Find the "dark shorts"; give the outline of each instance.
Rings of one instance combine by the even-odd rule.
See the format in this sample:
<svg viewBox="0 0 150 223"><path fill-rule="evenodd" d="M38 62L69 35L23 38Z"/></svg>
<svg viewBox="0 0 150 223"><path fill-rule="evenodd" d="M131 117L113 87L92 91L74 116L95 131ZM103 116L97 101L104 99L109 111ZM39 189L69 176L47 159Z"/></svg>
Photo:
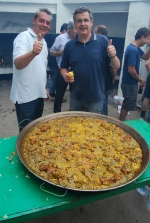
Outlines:
<svg viewBox="0 0 150 223"><path fill-rule="evenodd" d="M147 77L145 91L144 90L144 95L146 98L150 98L150 75L147 76Z"/></svg>
<svg viewBox="0 0 150 223"><path fill-rule="evenodd" d="M123 101L122 108L127 111L132 111L136 110L137 103L137 99L138 85L131 85L121 84L121 87L124 99Z"/></svg>
<svg viewBox="0 0 150 223"><path fill-rule="evenodd" d="M17 103L15 104L16 108L17 119L18 121L19 131L20 131L28 124L36 119L41 117L43 112L44 106L44 100L43 98L39 98L37 99L36 99L32 101L26 103L20 104Z"/></svg>

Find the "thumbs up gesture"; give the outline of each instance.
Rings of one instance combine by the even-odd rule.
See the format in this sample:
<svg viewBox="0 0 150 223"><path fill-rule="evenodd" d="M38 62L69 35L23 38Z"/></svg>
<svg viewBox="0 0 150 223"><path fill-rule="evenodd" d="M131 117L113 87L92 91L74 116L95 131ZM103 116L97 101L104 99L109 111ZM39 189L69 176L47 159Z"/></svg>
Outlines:
<svg viewBox="0 0 150 223"><path fill-rule="evenodd" d="M116 55L116 50L114 46L112 44L112 39L110 39L108 43L108 46L107 51L110 58L114 58Z"/></svg>
<svg viewBox="0 0 150 223"><path fill-rule="evenodd" d="M38 35L38 41L35 41L33 45L33 52L35 55L39 55L43 47L42 38L43 38L40 32Z"/></svg>
<svg viewBox="0 0 150 223"><path fill-rule="evenodd" d="M43 37L42 36L40 32L38 35L38 41L41 41Z"/></svg>

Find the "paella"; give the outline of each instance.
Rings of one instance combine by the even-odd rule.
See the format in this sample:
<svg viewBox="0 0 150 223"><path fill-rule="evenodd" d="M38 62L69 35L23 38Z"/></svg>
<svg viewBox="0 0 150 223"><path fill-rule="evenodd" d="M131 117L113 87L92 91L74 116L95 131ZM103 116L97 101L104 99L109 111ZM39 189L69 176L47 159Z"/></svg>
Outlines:
<svg viewBox="0 0 150 223"><path fill-rule="evenodd" d="M113 188L124 184L130 181L140 169L142 164L142 151L140 146L136 140L128 133L118 126L113 123L95 118L75 116L76 117L71 116L69 117L62 117L45 121L34 126L25 136L22 142L21 148L24 159L27 164L32 171L42 178L56 185L73 189L85 190L102 190L108 188Z"/></svg>

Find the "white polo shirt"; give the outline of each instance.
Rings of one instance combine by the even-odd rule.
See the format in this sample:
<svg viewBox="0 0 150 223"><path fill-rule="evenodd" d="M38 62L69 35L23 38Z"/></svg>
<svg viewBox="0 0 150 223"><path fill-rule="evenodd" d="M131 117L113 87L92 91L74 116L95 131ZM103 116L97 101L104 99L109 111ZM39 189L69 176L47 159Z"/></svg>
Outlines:
<svg viewBox="0 0 150 223"><path fill-rule="evenodd" d="M46 68L47 70L47 60L48 54L47 45L43 37L43 40L42 38L43 46L41 53L35 57L34 58L29 64L28 66L23 69L19 70L17 70L14 64L14 60L18 57L27 53L33 49L33 46L34 42L38 40L38 36L34 33L32 29L28 28L27 31L21 32L15 39L13 43L13 75L11 91L10 96L11 101L15 104L17 101L18 103L19 104L29 102L34 100L38 98L45 98L47 97L45 87L46 87L47 77Z"/></svg>

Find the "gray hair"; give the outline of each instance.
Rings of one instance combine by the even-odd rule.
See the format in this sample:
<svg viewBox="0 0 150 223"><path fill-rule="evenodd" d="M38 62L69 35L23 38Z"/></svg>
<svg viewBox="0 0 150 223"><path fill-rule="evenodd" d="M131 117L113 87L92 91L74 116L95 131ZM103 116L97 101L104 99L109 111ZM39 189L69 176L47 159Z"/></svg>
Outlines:
<svg viewBox="0 0 150 223"><path fill-rule="evenodd" d="M97 34L101 34L107 36L108 34L108 28L106 26L102 25L99 25L94 28L97 28Z"/></svg>
<svg viewBox="0 0 150 223"><path fill-rule="evenodd" d="M75 21L76 14L85 13L83 12L88 12L91 20L93 20L93 15L90 9L84 6L77 8L74 13L73 16L73 20Z"/></svg>
<svg viewBox="0 0 150 223"><path fill-rule="evenodd" d="M51 20L52 18L52 13L46 8L39 8L36 12L33 18L36 19L39 15L40 12L44 12L49 15L51 16Z"/></svg>
<svg viewBox="0 0 150 223"><path fill-rule="evenodd" d="M74 27L74 20L72 18L68 23L68 30L75 28Z"/></svg>

